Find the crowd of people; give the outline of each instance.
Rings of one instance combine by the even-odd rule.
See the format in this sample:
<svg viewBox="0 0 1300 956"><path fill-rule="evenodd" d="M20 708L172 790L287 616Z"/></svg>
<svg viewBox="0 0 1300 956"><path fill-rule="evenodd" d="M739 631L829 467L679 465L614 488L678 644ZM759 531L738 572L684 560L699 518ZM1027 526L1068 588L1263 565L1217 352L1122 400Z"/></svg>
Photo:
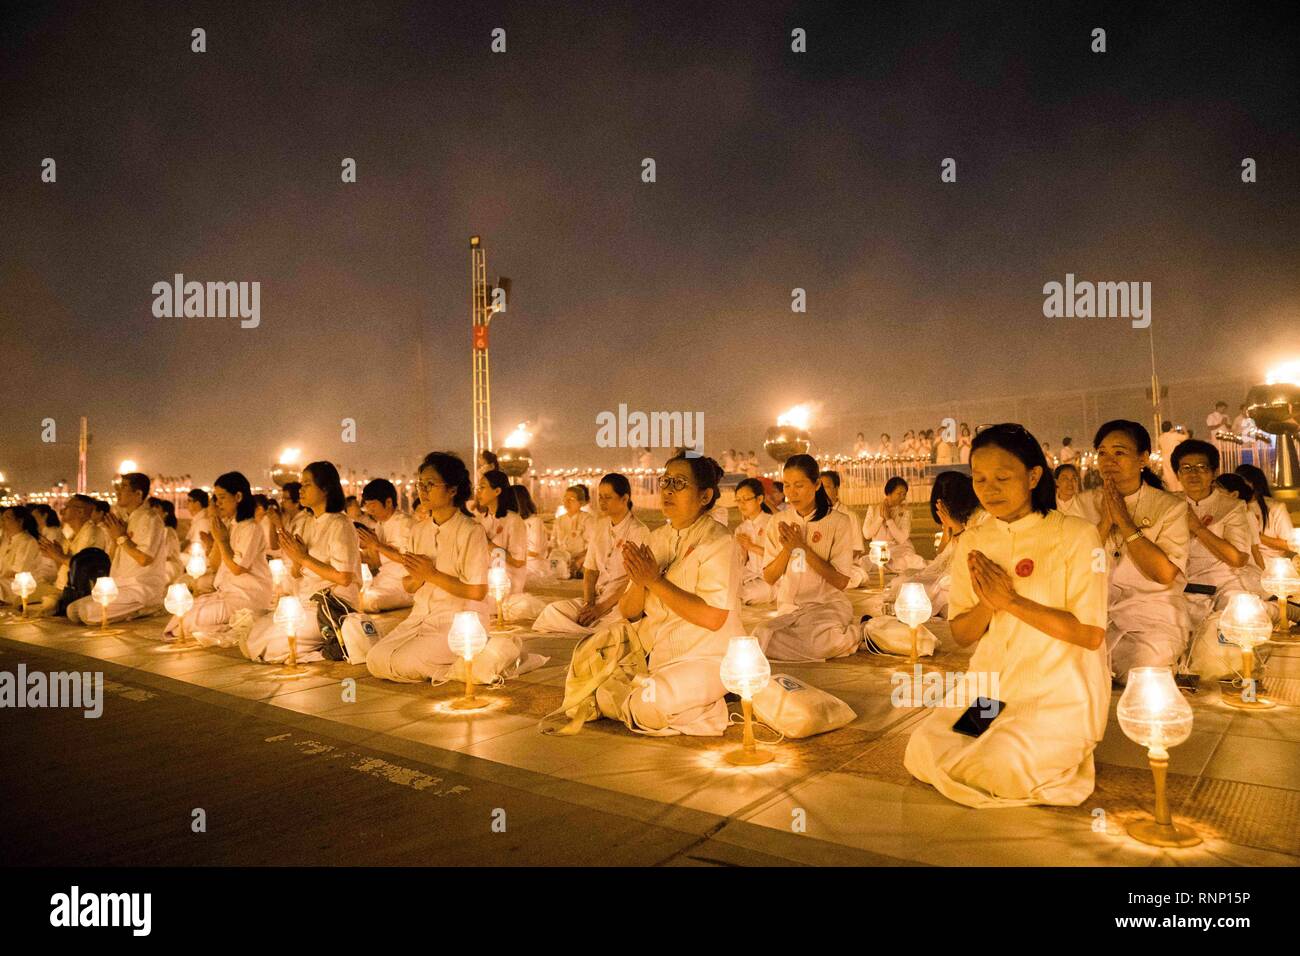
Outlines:
<svg viewBox="0 0 1300 956"><path fill-rule="evenodd" d="M169 585L184 581L195 594L192 607L166 622L164 636L218 630L251 618L237 645L252 662L281 663L294 651L298 661L337 659L338 614L403 611L403 620L367 649L365 664L373 676L402 683L446 679L457 660L448 636L457 613L473 612L489 630L493 614L533 622L532 630L577 637L560 710L568 734L593 719L616 719L640 734L719 735L729 722L719 665L747 604L772 607L752 633L772 661L822 662L866 651L887 651L891 605L905 583L920 582L959 647L974 647L968 671L998 674L1001 712L979 737L955 731L956 703L936 708L912 735L906 754L907 769L954 800L974 807L1080 803L1093 788L1092 751L1104 732L1112 688L1137 667L1165 667L1213 678L1232 671L1218 641L1218 616L1235 593L1263 595L1259 577L1268 557L1294 557L1291 519L1261 470L1248 464L1221 476L1216 446L1191 437L1176 444L1165 464L1182 488L1175 494L1151 468L1151 435L1137 422L1115 419L1096 431L1094 487L1086 487L1072 460L1053 464L1043 444L1019 424L994 425L953 444L952 455L970 466L935 476L928 509L938 528L935 557L927 561L913 544L908 482L890 477L881 502L860 517L839 499L840 476L804 453L785 461L779 481L748 474L734 487L735 529L721 503L726 466L699 453L674 453L657 480L663 524L651 530L635 513L630 482L619 472L602 477L593 502L585 485L573 485L548 530L525 486L512 484L487 451L473 472L454 453L432 452L419 465L417 505L407 514L391 481L372 479L357 498L346 497L334 464L315 460L274 499L253 492L245 475L232 471L189 493L186 543L170 503L150 496L150 478L137 472L120 476L115 505L74 494L58 515L44 505L7 507L0 519L0 600L14 604L17 575L28 571L37 586L25 599L39 612L94 626L158 612ZM863 606L850 598L883 564L895 576ZM581 596L544 600L536 588L580 577ZM309 611L293 629L272 608L290 593ZM510 591L499 609L487 583L492 566L504 568ZM526 656L517 643L497 676L522 673ZM95 580L108 575L118 588L107 602L91 593Z"/></svg>

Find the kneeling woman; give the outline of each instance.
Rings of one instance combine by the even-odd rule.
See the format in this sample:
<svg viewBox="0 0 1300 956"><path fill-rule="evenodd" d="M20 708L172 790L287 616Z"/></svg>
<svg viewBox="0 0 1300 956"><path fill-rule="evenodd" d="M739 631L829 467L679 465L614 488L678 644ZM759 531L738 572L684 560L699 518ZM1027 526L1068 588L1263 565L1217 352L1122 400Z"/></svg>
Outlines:
<svg viewBox="0 0 1300 956"><path fill-rule="evenodd" d="M975 492L991 519L964 531L954 554L950 608L951 632L958 645L978 644L967 669L967 677L915 730L906 747L905 766L913 775L958 803L983 808L1044 804L1076 806L1094 790L1093 750L1104 734L1110 700L1110 680L1103 643L1106 625L1106 578L1093 570L1093 554L1101 544L1096 528L1087 521L1056 512L1054 482L1039 442L1020 425L1002 424L983 430L972 442L971 465ZM999 702L980 711L992 720L974 737L953 730L979 692Z"/></svg>
<svg viewBox="0 0 1300 956"><path fill-rule="evenodd" d="M317 606L312 597L326 590L352 608L358 607L361 563L358 537L353 525L345 513L345 498L338 473L334 465L323 460L306 465L301 476L300 502L314 514L314 519L305 525L302 537L282 529L278 532L281 553L291 564L291 573L304 614L296 629L297 661L304 662L324 660L321 650L324 643L319 626ZM267 662L284 662L290 653L286 628L269 615L257 622L241 644L241 648L249 659Z"/></svg>
<svg viewBox="0 0 1300 956"><path fill-rule="evenodd" d="M272 593L272 582L262 530L254 518L254 502L248 480L239 471L220 475L215 481L205 521L204 541L210 539L209 565L217 565L213 581L215 590L195 597L191 610L182 617L173 616L165 629L164 634L172 634L182 627L187 634L228 623L236 611L245 608L259 616L267 611Z"/></svg>
<svg viewBox="0 0 1300 956"><path fill-rule="evenodd" d="M744 604L763 604L771 602L774 597L774 590L763 576L766 531L773 515L765 500L765 489L758 478L746 478L737 485L734 496L741 520L734 534L735 541L740 550L744 569L741 588L741 599Z"/></svg>
<svg viewBox="0 0 1300 956"><path fill-rule="evenodd" d="M569 668L564 702L554 716L565 714L571 721L560 733L576 733L584 722L605 717L621 721L634 731L659 736L676 735L721 736L729 721L719 669L730 639L744 633L739 614L740 556L729 533L711 516L723 471L712 458L700 457L670 459L659 482L666 523L651 533L648 546L623 542L622 551L630 582L619 605L627 622L601 630L579 641Z"/></svg>
<svg viewBox="0 0 1300 956"><path fill-rule="evenodd" d="M754 633L768 658L779 661L821 661L854 653L861 644L861 627L854 615L851 601L844 592L853 571L853 550L858 539L850 517L833 509L825 490L819 485L819 467L811 456L802 454L791 457L783 467L784 488L790 509L770 519L765 536L764 579L776 588L778 615L755 628ZM795 551L803 551L802 558L794 558Z"/></svg>
<svg viewBox="0 0 1300 956"><path fill-rule="evenodd" d="M627 573L623 563L623 542L641 545L647 543L650 532L634 514L630 482L623 474L611 473L603 477L597 489L597 501L602 517L598 520L584 564L583 597L556 601L548 604L536 620L533 629L540 632L584 635L619 621L618 606L627 584Z"/></svg>
<svg viewBox="0 0 1300 956"><path fill-rule="evenodd" d="M466 507L472 493L468 469L460 458L450 453L432 452L421 463L418 486L421 500L429 510L430 518L415 525L412 538L412 552L405 555L407 589L416 594L410 615L368 651L366 664L372 676L400 682L418 682L446 677L457 658L448 645L448 635L456 612L475 611L486 628L490 625L487 600L488 539L482 523L470 515Z"/></svg>

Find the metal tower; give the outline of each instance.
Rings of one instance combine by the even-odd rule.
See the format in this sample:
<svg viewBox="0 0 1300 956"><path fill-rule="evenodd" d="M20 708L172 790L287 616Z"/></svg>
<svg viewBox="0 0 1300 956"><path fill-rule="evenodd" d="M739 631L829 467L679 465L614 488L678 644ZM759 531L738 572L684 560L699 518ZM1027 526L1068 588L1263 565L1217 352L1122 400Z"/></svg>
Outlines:
<svg viewBox="0 0 1300 956"><path fill-rule="evenodd" d="M472 475L477 467L479 454L484 450L492 450L488 333L490 321L495 313L506 309L505 299L509 289L509 279L499 278L496 287L487 283L485 253L479 236L471 236L470 241L471 255L472 357L472 400L474 460L469 466Z"/></svg>

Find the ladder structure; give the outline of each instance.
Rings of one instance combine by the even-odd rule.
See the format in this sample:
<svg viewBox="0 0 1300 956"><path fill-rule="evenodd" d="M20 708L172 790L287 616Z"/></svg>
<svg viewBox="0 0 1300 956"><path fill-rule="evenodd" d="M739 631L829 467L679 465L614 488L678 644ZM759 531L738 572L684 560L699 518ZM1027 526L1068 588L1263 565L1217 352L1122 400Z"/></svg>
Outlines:
<svg viewBox="0 0 1300 956"><path fill-rule="evenodd" d="M485 450L491 451L493 447L491 421L488 333L490 321L495 313L506 309L505 297L509 289L509 280L501 277L495 287L488 284L485 252L479 236L472 236L470 240L471 263L472 353L472 379L473 461L470 465L471 475L477 470L479 454Z"/></svg>

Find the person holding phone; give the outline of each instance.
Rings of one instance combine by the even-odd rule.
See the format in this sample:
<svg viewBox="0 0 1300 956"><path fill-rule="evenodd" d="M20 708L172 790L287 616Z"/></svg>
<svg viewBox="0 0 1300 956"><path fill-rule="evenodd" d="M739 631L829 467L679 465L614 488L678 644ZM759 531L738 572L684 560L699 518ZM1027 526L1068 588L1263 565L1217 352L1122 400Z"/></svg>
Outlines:
<svg viewBox="0 0 1300 956"><path fill-rule="evenodd" d="M977 645L965 678L912 733L903 762L910 773L954 801L977 809L1041 804L1076 806L1094 790L1093 750L1104 734L1110 702L1110 678L1103 644L1106 632L1106 574L1093 563L1101 544L1095 525L1055 510L1055 485L1040 443L1019 424L999 424L980 432L972 442L971 468L974 490L989 519L962 532L953 555L949 614L953 639L961 646ZM984 689L996 698L975 702Z"/></svg>

